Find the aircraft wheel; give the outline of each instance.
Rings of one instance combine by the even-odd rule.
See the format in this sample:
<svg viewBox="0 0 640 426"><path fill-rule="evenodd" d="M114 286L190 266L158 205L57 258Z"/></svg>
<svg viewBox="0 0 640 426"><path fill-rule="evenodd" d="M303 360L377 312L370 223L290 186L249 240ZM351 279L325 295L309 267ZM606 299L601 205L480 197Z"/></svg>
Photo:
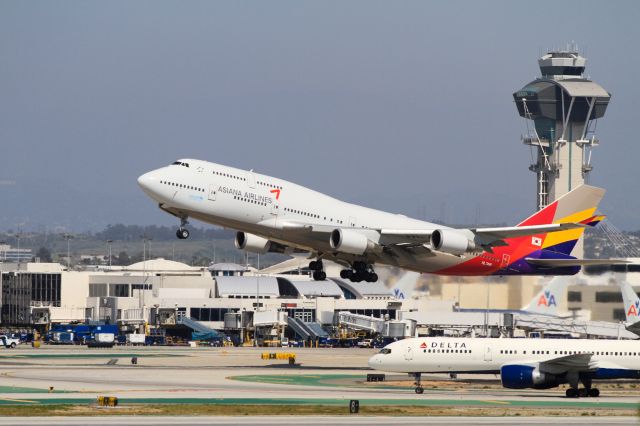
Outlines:
<svg viewBox="0 0 640 426"><path fill-rule="evenodd" d="M415 389L415 393L418 394L422 394L424 391L425 390L421 387L416 387Z"/></svg>
<svg viewBox="0 0 640 426"><path fill-rule="evenodd" d="M579 395L578 390L573 388L570 388L566 390L566 397L569 398L577 398Z"/></svg>
<svg viewBox="0 0 640 426"><path fill-rule="evenodd" d="M340 277L343 279L349 279L352 274L352 271L348 269L344 269L340 271Z"/></svg>
<svg viewBox="0 0 640 426"><path fill-rule="evenodd" d="M326 279L326 273L323 271L316 271L313 273L313 277L315 281L322 281Z"/></svg>
<svg viewBox="0 0 640 426"><path fill-rule="evenodd" d="M181 228L177 230L176 235L178 238L179 239L188 239L190 234L187 228Z"/></svg>
<svg viewBox="0 0 640 426"><path fill-rule="evenodd" d="M599 389L595 388L592 388L588 390L588 396L591 397L599 397L600 393Z"/></svg>
<svg viewBox="0 0 640 426"><path fill-rule="evenodd" d="M349 278L351 282L358 282L362 281L361 273L355 272L354 273L353 272Z"/></svg>
<svg viewBox="0 0 640 426"><path fill-rule="evenodd" d="M585 388L582 388L578 390L578 396L581 397L587 397L589 395L589 391Z"/></svg>
<svg viewBox="0 0 640 426"><path fill-rule="evenodd" d="M374 272L370 274L370 277L371 281L369 282L377 282L379 277L378 276L375 272Z"/></svg>

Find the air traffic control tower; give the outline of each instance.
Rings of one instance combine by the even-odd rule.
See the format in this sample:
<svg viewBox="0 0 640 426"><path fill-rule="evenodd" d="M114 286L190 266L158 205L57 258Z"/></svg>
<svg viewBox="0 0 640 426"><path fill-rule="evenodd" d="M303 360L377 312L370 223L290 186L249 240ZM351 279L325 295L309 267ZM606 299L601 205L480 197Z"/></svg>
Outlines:
<svg viewBox="0 0 640 426"><path fill-rule="evenodd" d="M523 142L535 150L534 162L529 169L537 174L537 208L541 209L558 198L586 181L591 169L591 150L600 143L595 136L596 120L604 116L611 95L598 84L584 77L586 59L574 51L551 51L538 60L542 76L513 94L519 114L527 120L527 133L523 137Z"/></svg>
<svg viewBox="0 0 640 426"><path fill-rule="evenodd" d="M558 198L586 181L592 168L591 161L592 149L600 143L595 134L597 119L604 116L611 95L598 84L584 77L586 59L573 49L565 51L552 51L541 57L538 61L541 72L541 77L531 82L513 94L519 114L526 119L527 132L523 137L523 142L535 151L533 164L529 168L536 174L537 184L537 209L541 209ZM572 254L582 256L582 240Z"/></svg>

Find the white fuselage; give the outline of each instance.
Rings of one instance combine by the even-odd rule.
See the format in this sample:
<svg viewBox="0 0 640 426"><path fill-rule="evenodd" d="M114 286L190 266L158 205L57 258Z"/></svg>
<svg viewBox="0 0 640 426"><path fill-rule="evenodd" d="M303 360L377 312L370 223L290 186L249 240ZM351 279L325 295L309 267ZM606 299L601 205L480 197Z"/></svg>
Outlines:
<svg viewBox="0 0 640 426"><path fill-rule="evenodd" d="M461 373L499 373L502 366L510 364L533 365L573 354L592 353L593 368L610 369L640 370L640 345L639 341L625 340L560 339L494 338L458 338L426 337L406 339L389 344L379 353L372 356L369 361L369 366L374 369L391 372L416 373L438 373L442 372Z"/></svg>
<svg viewBox="0 0 640 426"><path fill-rule="evenodd" d="M409 230L443 229L448 227L431 223L344 202L302 186L281 179L205 161L186 159L142 175L138 180L145 193L159 203L161 208L179 217L190 217L209 223L254 234L287 246L318 253L331 251L328 234L305 232L304 224L340 228L359 228L363 230L387 228ZM431 272L461 263L461 257L447 254L426 251L422 254L408 257L390 256L384 253L377 253L375 261L400 266L421 272ZM354 260L346 255L346 260Z"/></svg>

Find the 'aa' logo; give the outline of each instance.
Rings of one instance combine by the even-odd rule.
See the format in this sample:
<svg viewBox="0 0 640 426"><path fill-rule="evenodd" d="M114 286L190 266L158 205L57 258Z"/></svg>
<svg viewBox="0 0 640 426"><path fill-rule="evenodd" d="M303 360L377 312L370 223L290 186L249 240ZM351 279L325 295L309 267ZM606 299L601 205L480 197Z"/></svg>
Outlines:
<svg viewBox="0 0 640 426"><path fill-rule="evenodd" d="M640 300L638 300L634 303L636 304L631 304L627 312L627 316L633 316L637 317L639 316L640 308Z"/></svg>
<svg viewBox="0 0 640 426"><path fill-rule="evenodd" d="M423 349L427 348L427 346L426 342L423 342L420 346L421 349Z"/></svg>
<svg viewBox="0 0 640 426"><path fill-rule="evenodd" d="M557 306L557 304L554 295L549 291L545 291L544 293L540 295L537 305L538 306L544 306L546 307Z"/></svg>
<svg viewBox="0 0 640 426"><path fill-rule="evenodd" d="M405 299L405 295L404 294L400 289L396 288L393 290L394 296L398 299Z"/></svg>

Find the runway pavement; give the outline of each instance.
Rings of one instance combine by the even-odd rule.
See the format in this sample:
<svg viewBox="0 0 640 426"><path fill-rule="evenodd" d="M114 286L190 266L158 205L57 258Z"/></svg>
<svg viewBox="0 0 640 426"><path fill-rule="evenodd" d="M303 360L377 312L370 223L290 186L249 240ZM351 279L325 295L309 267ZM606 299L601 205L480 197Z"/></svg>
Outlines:
<svg viewBox="0 0 640 426"><path fill-rule="evenodd" d="M510 390L499 387L494 376L482 376L464 384L453 382L444 375L427 377L438 382L426 381L424 395L416 395L409 383L366 383L364 379L369 371L366 361L375 350L353 349L182 348L117 347L112 349L90 349L83 347L46 347L39 349L24 348L0 351L0 404L89 403L101 395L117 396L122 403L155 403L280 404L308 404L347 405L350 399L359 399L362 405L369 404L464 407L534 407L554 409L565 407L577 409L598 408L636 410L640 399L640 387L602 389L602 398L565 399L563 390ZM295 351L298 365L291 367L284 361L260 359L261 352ZM392 379L407 380L407 376L395 375ZM137 357L137 365L131 365L131 357Z"/></svg>
<svg viewBox="0 0 640 426"><path fill-rule="evenodd" d="M144 425L177 425L184 426L209 425L214 424L219 426L232 425L327 425L390 425L394 424L411 425L521 425L529 426L554 424L602 426L613 425L633 425L638 424L638 419L631 417L611 417L601 418L579 417L554 417L550 418L534 417L515 418L511 417L487 417L483 418L471 417L376 417L354 416L305 416L304 418L287 416L267 417L262 417L245 416L241 417L219 416L213 417L209 416L197 417L120 416L116 417L34 417L0 418L0 425L40 426L45 425L67 425L71 426L91 424L97 426Z"/></svg>

